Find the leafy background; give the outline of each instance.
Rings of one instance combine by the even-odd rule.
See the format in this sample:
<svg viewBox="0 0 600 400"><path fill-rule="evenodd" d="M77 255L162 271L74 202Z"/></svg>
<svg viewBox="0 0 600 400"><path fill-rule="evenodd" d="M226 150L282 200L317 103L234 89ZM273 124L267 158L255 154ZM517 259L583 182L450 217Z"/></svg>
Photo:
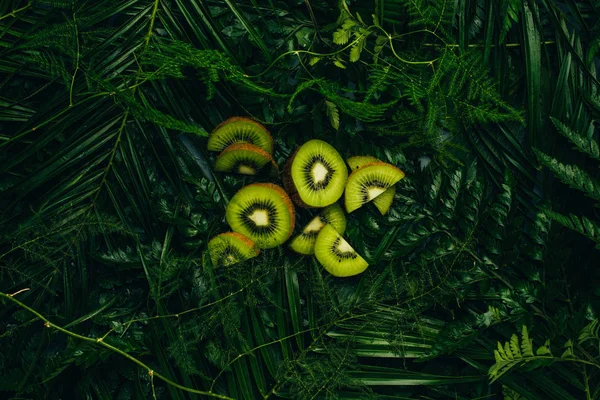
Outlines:
<svg viewBox="0 0 600 400"><path fill-rule="evenodd" d="M7 0L0 3L0 397L9 399L254 398L600 399L599 247L600 155L598 143L600 4L597 0L376 0L372 1L294 0L100 0ZM276 140L276 160L282 164L296 146L313 137L329 141L344 155L373 155L401 167L408 175L399 185L392 210L384 218L368 206L349 217L348 240L372 264L364 274L350 279L333 279L311 258L301 258L284 248L263 252L257 259L227 268L213 268L205 252L207 239L227 229L223 216L228 198L253 179L212 174L213 156L205 151L206 135L221 121L232 115L248 115L267 125ZM298 210L300 227L312 212Z"/></svg>

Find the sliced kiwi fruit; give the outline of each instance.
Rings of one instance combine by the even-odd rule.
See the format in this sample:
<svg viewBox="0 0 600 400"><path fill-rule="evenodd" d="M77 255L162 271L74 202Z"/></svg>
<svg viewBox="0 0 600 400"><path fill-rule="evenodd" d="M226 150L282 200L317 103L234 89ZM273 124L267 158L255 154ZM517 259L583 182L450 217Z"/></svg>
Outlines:
<svg viewBox="0 0 600 400"><path fill-rule="evenodd" d="M213 237L208 244L208 249L211 260L214 266L228 266L257 256L260 252L253 241L241 234L234 232L226 232Z"/></svg>
<svg viewBox="0 0 600 400"><path fill-rule="evenodd" d="M251 119L244 117L231 117L220 124L213 130L209 136L207 147L209 151L216 151L220 152L232 144L237 143L248 143L258 146L269 154L273 154L273 140L267 129L261 124Z"/></svg>
<svg viewBox="0 0 600 400"><path fill-rule="evenodd" d="M284 183L294 202L302 207L324 207L334 203L341 197L348 174L347 167L337 150L324 141L314 139L303 144L290 158L286 164L285 170Z"/></svg>
<svg viewBox="0 0 600 400"><path fill-rule="evenodd" d="M248 175L256 175L265 165L269 165L274 168L277 168L276 164L270 154L259 147L248 143L234 143L223 150L216 159L215 166L215 171Z"/></svg>
<svg viewBox="0 0 600 400"><path fill-rule="evenodd" d="M368 264L348 243L337 230L336 231L332 225L328 224L322 228L317 237L314 250L317 259L330 274L337 277L347 277L359 274L366 270Z"/></svg>
<svg viewBox="0 0 600 400"><path fill-rule="evenodd" d="M380 160L374 157L370 156L355 156L348 158L346 161L350 167L351 170L353 171L367 164L377 162L381 162Z"/></svg>
<svg viewBox="0 0 600 400"><path fill-rule="evenodd" d="M232 197L226 209L226 219L232 230L242 234L254 241L259 248L272 248L282 244L289 238L293 231L295 222L295 210L289 197L283 189L275 184L265 183L255 183L242 188Z"/></svg>
<svg viewBox="0 0 600 400"><path fill-rule="evenodd" d="M381 215L385 215L391 206L396 191L396 187L392 186L372 200L373 205L378 209ZM346 160L352 171L356 170L368 164L381 161L374 157L370 156L353 156Z"/></svg>
<svg viewBox="0 0 600 400"><path fill-rule="evenodd" d="M367 164L351 173L347 180L344 199L346 210L349 213L353 211L382 194L405 176L401 170L390 164L381 162L376 162Z"/></svg>
<svg viewBox="0 0 600 400"><path fill-rule="evenodd" d="M344 233L346 226L346 218L343 209L337 202L325 208L318 216L316 216L306 225L301 233L292 238L289 244L290 248L298 253L307 255L314 254L314 247L317 235L326 224L331 224L335 230L341 234Z"/></svg>

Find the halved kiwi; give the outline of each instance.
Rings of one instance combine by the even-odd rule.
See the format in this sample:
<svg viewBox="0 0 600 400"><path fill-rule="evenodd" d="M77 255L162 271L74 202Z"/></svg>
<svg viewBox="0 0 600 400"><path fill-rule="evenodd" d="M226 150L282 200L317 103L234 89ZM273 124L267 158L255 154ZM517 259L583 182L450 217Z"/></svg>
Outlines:
<svg viewBox="0 0 600 400"><path fill-rule="evenodd" d="M351 173L347 180L344 199L346 210L349 213L359 208L363 205L380 195L395 184L405 176L401 170L390 164L379 162L375 162L366 165Z"/></svg>
<svg viewBox="0 0 600 400"><path fill-rule="evenodd" d="M381 215L385 215L391 206L396 191L396 187L392 186L372 200L373 205L378 209ZM370 156L353 156L346 160L348 164L353 171L358 169L368 164L381 161L374 157Z"/></svg>
<svg viewBox="0 0 600 400"><path fill-rule="evenodd" d="M321 140L314 139L303 144L290 158L286 164L284 182L286 188L296 203L303 207L324 207L334 203L341 197L348 174L346 165L337 150L327 143Z"/></svg>
<svg viewBox="0 0 600 400"><path fill-rule="evenodd" d="M258 248L273 248L285 242L293 232L295 221L295 212L292 202L284 190L275 184L265 183L255 183L242 188L232 197L226 209L226 219L233 231L243 234L255 242Z"/></svg>
<svg viewBox="0 0 600 400"><path fill-rule="evenodd" d="M314 245L318 234L323 227L327 224L331 224L340 234L344 233L346 226L346 218L343 209L338 203L334 203L323 210L320 214L316 216L306 225L301 233L290 240L290 248L298 253L307 255L314 254Z"/></svg>
<svg viewBox="0 0 600 400"><path fill-rule="evenodd" d="M332 225L328 224L322 228L317 237L315 244L315 255L317 259L330 274L337 277L347 277L359 274L366 270L368 264L348 243Z"/></svg>
<svg viewBox="0 0 600 400"><path fill-rule="evenodd" d="M260 252L253 241L241 234L234 232L226 232L213 237L208 243L208 249L211 260L214 266L226 266L235 264L257 256Z"/></svg>
<svg viewBox="0 0 600 400"><path fill-rule="evenodd" d="M209 151L222 151L231 144L238 143L248 143L258 146L269 154L273 154L273 140L267 129L261 124L251 119L244 117L231 117L220 124L213 130L209 136L207 147Z"/></svg>
<svg viewBox="0 0 600 400"><path fill-rule="evenodd" d="M270 163L276 168L276 164L270 154L259 147L248 143L234 143L223 150L216 159L215 166L215 171L221 172L236 173L248 175L256 175L261 168Z"/></svg>

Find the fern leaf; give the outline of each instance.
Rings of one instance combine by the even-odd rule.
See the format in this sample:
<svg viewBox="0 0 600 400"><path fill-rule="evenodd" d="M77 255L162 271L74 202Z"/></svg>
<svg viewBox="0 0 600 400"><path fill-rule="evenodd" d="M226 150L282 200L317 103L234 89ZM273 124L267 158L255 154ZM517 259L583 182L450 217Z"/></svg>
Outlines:
<svg viewBox="0 0 600 400"><path fill-rule="evenodd" d="M562 182L573 188L583 192L588 196L596 200L600 201L600 184L585 171L576 165L566 165L538 150L534 148L534 150L540 161L543 164L553 171Z"/></svg>
<svg viewBox="0 0 600 400"><path fill-rule="evenodd" d="M545 209L544 211L548 217L562 225L583 235L595 242L600 244L600 225L584 216L579 217L575 215L571 214L567 216Z"/></svg>
<svg viewBox="0 0 600 400"><path fill-rule="evenodd" d="M330 101L327 100L325 101L326 113L329 118L330 123L332 127L336 130L338 130L340 126L340 122L339 111L336 105Z"/></svg>
<svg viewBox="0 0 600 400"><path fill-rule="evenodd" d="M539 356L552 356L552 354L549 345L550 347L550 342L548 338L545 343L536 350L536 355Z"/></svg>
<svg viewBox="0 0 600 400"><path fill-rule="evenodd" d="M568 127L554 117L550 117L553 123L559 132L568 139L575 145L578 150L586 154L599 161L600 161L600 149L598 143L592 138L588 138L573 131Z"/></svg>
<svg viewBox="0 0 600 400"><path fill-rule="evenodd" d="M522 325L522 332L521 349L523 357L532 357L534 356L533 351L533 342L529 337L528 331L526 325Z"/></svg>

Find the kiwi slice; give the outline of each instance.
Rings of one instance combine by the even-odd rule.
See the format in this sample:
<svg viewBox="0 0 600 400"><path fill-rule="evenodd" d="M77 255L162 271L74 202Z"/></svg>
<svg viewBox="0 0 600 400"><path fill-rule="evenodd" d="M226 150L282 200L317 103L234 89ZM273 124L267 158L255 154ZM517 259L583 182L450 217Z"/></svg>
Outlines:
<svg viewBox="0 0 600 400"><path fill-rule="evenodd" d="M341 197L348 174L346 165L337 150L327 143L321 140L314 139L303 144L290 158L286 164L284 182L294 201L302 207L324 207L334 203Z"/></svg>
<svg viewBox="0 0 600 400"><path fill-rule="evenodd" d="M367 164L375 162L381 162L380 160L374 157L370 156L355 156L348 158L346 161L350 167L351 170L353 171Z"/></svg>
<svg viewBox="0 0 600 400"><path fill-rule="evenodd" d="M392 186L372 200L373 205L378 209L381 215L385 215L391 206L396 191L396 187ZM369 156L355 156L349 158L346 160L348 164L353 171L358 169L362 167L367 164L375 162L382 162L375 157Z"/></svg>
<svg viewBox="0 0 600 400"><path fill-rule="evenodd" d="M295 212L292 202L284 190L275 184L265 183L255 183L242 188L233 196L226 208L226 219L233 231L243 234L255 242L258 248L272 248L282 244L289 238L293 231L295 222Z"/></svg>
<svg viewBox="0 0 600 400"><path fill-rule="evenodd" d="M214 266L228 266L257 256L260 252L254 242L241 234L233 232L226 232L213 237L208 244L208 249L212 262Z"/></svg>
<svg viewBox="0 0 600 400"><path fill-rule="evenodd" d="M276 169L276 164L270 154L259 147L248 143L234 143L223 150L216 159L215 167L215 171L221 172L236 173L248 175L256 175L260 169L270 162Z"/></svg>
<svg viewBox="0 0 600 400"><path fill-rule="evenodd" d="M349 213L359 208L363 205L380 195L395 184L405 176L401 170L390 164L381 162L376 162L367 164L351 173L347 180L344 199L346 210Z"/></svg>
<svg viewBox="0 0 600 400"><path fill-rule="evenodd" d="M368 264L348 243L332 225L328 224L322 228L317 237L314 250L317 259L330 274L337 277L347 277L359 274L366 270Z"/></svg>
<svg viewBox="0 0 600 400"><path fill-rule="evenodd" d="M301 233L290 240L290 248L298 253L307 255L314 254L314 245L318 234L323 227L327 224L331 224L338 233L343 234L346 227L346 218L343 209L338 203L334 203L323 210L320 214L316 216L306 225Z"/></svg>
<svg viewBox="0 0 600 400"><path fill-rule="evenodd" d="M261 124L248 118L242 117L231 117L220 124L213 130L209 136L207 147L209 151L222 151L231 144L238 143L248 143L258 146L269 154L273 154L273 139L265 127Z"/></svg>

